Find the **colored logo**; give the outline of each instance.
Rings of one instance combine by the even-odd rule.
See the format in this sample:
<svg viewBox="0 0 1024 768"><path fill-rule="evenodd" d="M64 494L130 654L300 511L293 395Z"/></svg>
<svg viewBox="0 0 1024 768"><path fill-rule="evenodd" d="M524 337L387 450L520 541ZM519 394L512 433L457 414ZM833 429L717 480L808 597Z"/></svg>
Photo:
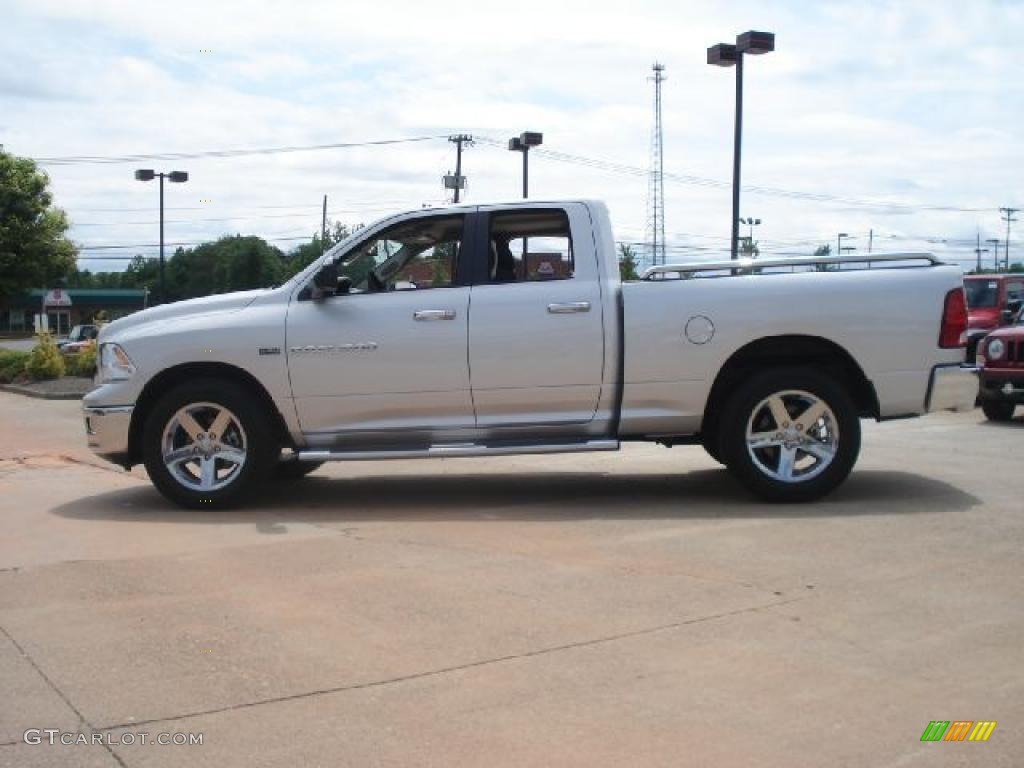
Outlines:
<svg viewBox="0 0 1024 768"><path fill-rule="evenodd" d="M930 721L922 735L920 741L987 741L992 733L997 723L993 721Z"/></svg>

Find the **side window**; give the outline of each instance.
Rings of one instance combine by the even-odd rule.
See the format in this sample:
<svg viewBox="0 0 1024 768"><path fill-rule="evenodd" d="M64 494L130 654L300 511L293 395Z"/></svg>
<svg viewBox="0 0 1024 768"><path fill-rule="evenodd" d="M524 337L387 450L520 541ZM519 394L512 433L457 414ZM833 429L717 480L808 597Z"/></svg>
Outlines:
<svg viewBox="0 0 1024 768"><path fill-rule="evenodd" d="M1009 302L1024 300L1024 282L1007 282L1006 287L1006 301Z"/></svg>
<svg viewBox="0 0 1024 768"><path fill-rule="evenodd" d="M463 216L420 218L393 226L372 237L347 253L339 263L339 274L351 281L350 293L367 293L448 287L454 284L461 250L463 227Z"/></svg>
<svg viewBox="0 0 1024 768"><path fill-rule="evenodd" d="M564 211L548 209L495 214L491 216L488 245L489 249L489 279L491 283L523 282L568 279L574 277L574 262L568 217Z"/></svg>

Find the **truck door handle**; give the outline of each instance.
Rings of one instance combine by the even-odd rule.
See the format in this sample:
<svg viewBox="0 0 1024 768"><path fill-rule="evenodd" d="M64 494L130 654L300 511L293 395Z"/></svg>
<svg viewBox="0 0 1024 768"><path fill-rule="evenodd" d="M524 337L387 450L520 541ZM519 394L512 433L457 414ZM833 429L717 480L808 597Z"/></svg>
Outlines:
<svg viewBox="0 0 1024 768"><path fill-rule="evenodd" d="M563 314L589 312L591 307L590 302L584 301L579 302L559 303L548 304L547 312L554 314Z"/></svg>
<svg viewBox="0 0 1024 768"><path fill-rule="evenodd" d="M456 310L420 310L413 313L414 320L419 321L452 320L456 317Z"/></svg>

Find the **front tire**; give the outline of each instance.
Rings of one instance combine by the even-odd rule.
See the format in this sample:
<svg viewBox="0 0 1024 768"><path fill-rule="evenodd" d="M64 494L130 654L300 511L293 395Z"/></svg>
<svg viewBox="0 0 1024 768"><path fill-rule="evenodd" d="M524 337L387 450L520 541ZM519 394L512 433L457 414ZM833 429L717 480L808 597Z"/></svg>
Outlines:
<svg viewBox="0 0 1024 768"><path fill-rule="evenodd" d="M183 507L202 509L229 507L245 499L271 471L278 452L267 418L250 392L234 382L214 379L200 379L174 387L159 399L146 420L143 435L143 459L152 482L164 496Z"/></svg>
<svg viewBox="0 0 1024 768"><path fill-rule="evenodd" d="M1016 408L1016 404L1012 402L1001 400L986 400L982 402L982 409L987 419L996 422L1007 422L1012 420Z"/></svg>
<svg viewBox="0 0 1024 768"><path fill-rule="evenodd" d="M292 482L297 481L305 477L323 465L324 462L319 462L299 461L296 459L289 459L278 462L274 469L274 476L275 480L283 482Z"/></svg>
<svg viewBox="0 0 1024 768"><path fill-rule="evenodd" d="M831 492L846 479L858 458L861 436L858 412L847 392L830 377L812 368L781 368L754 375L736 390L726 404L722 422L721 446L728 467L742 484L759 497L767 501L799 503L815 500Z"/></svg>

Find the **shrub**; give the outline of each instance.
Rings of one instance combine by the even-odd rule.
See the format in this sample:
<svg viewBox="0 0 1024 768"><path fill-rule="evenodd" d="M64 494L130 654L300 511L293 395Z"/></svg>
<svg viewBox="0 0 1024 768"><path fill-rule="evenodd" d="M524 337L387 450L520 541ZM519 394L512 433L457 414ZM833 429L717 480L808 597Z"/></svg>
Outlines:
<svg viewBox="0 0 1024 768"><path fill-rule="evenodd" d="M95 343L90 343L76 353L68 355L64 358L65 363L66 375L72 376L89 377L95 376L96 368L96 359L97 351Z"/></svg>
<svg viewBox="0 0 1024 768"><path fill-rule="evenodd" d="M24 373L27 361L30 355L26 352L14 350L0 349L0 383L9 383L20 376Z"/></svg>
<svg viewBox="0 0 1024 768"><path fill-rule="evenodd" d="M58 378L63 375L65 370L64 361L50 333L45 332L38 335L36 344L30 353L24 370L32 380L51 379Z"/></svg>

